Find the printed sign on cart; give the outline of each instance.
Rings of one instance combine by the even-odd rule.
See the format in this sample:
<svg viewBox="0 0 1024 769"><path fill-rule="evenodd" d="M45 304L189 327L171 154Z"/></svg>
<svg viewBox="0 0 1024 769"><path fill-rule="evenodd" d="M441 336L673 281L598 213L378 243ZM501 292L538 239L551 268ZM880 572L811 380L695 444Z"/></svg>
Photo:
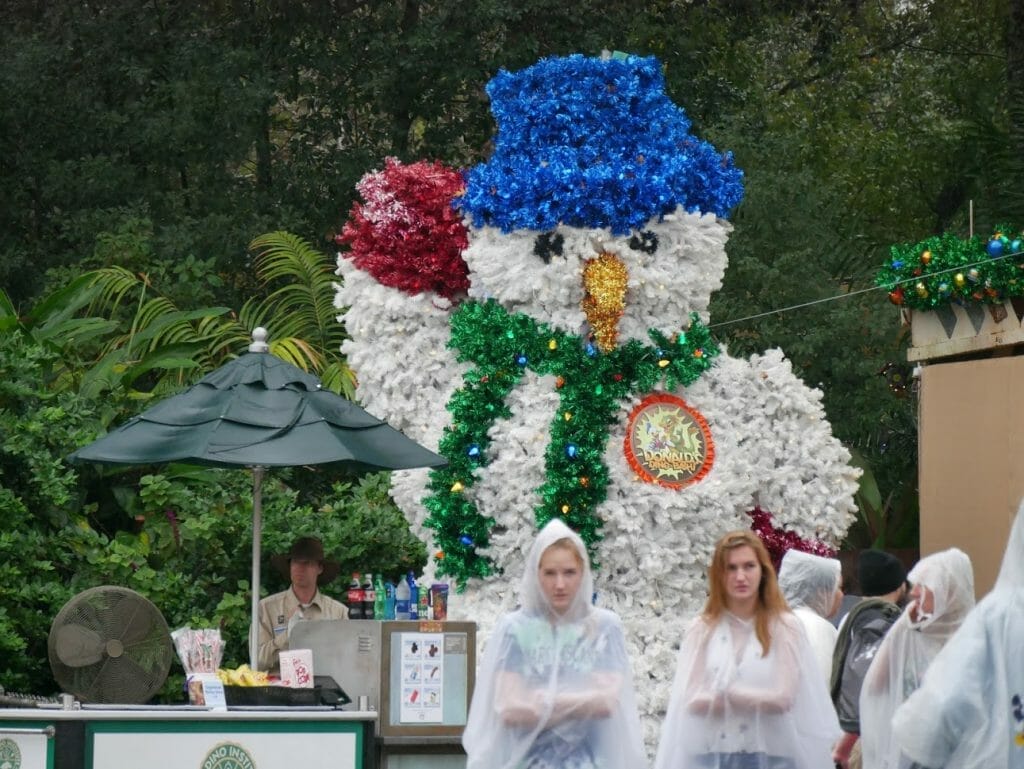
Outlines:
<svg viewBox="0 0 1024 769"><path fill-rule="evenodd" d="M21 769L21 752L16 742L10 739L0 739L0 769Z"/></svg>
<svg viewBox="0 0 1024 769"><path fill-rule="evenodd" d="M201 769L255 769L255 765L251 757L243 746L232 743L222 743L215 746L208 754L202 764Z"/></svg>
<svg viewBox="0 0 1024 769"><path fill-rule="evenodd" d="M98 731L93 738L93 769L100 769L263 769L273 769L277 767L301 767L305 769L357 769L361 764L361 756L357 755L356 733L327 731L281 731L279 723L274 730L269 723L267 731L234 731L230 723L224 722L216 732L190 731L188 725L182 724L182 730L175 732L148 730L141 724L133 724L132 731Z"/></svg>
<svg viewBox="0 0 1024 769"><path fill-rule="evenodd" d="M47 769L47 738L44 734L34 735L19 735L12 737L0 737L0 769Z"/></svg>
<svg viewBox="0 0 1024 769"><path fill-rule="evenodd" d="M399 720L403 724L443 723L443 689L442 685L444 665L443 633L400 633L401 653L400 663L402 672L401 687L402 695Z"/></svg>

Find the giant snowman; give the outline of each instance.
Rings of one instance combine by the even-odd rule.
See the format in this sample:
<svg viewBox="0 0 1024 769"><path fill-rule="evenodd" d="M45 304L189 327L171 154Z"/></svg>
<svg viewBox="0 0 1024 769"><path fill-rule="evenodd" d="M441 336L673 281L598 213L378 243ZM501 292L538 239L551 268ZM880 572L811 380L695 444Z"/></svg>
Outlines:
<svg viewBox="0 0 1024 769"><path fill-rule="evenodd" d="M626 627L648 742L653 745L667 701L682 626L706 600L705 571L716 539L727 530L751 527L753 513L786 540L823 548L838 545L852 519L858 472L826 422L819 391L803 385L780 350L740 360L729 356L707 329L710 294L720 288L727 261L728 214L742 197L742 176L730 157L690 134L686 114L666 96L660 66L653 57L549 58L519 72L500 72L487 87L497 128L490 160L461 174L434 163L401 164L394 160L365 179L340 241L338 306L350 337L342 348L359 379L359 396L365 408L450 459L444 470L394 472L392 495L431 550L430 578L446 577L464 588L451 601L450 617L477 621L483 644L498 615L513 608L524 559L537 527L557 515L583 535L596 570L596 602L619 613Z"/></svg>

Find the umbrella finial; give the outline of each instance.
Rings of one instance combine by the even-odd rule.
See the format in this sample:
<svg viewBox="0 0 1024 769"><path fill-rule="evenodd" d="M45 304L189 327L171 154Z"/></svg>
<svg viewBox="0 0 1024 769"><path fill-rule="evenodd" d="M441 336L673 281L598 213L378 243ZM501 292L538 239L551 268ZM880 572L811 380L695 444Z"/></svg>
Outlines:
<svg viewBox="0 0 1024 769"><path fill-rule="evenodd" d="M248 352L263 353L269 352L269 346L266 341L268 334L267 330L262 327L256 327L252 333L253 342L249 345Z"/></svg>

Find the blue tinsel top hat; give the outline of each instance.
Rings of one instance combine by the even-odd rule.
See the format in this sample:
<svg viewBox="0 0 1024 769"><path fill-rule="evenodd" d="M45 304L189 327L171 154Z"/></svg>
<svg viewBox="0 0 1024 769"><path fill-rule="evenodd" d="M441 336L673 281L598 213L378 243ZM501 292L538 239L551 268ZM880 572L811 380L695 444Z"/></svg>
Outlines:
<svg viewBox="0 0 1024 769"><path fill-rule="evenodd" d="M560 223L577 227L607 227L622 235L678 207L725 217L743 196L742 172L734 166L731 153L718 153L710 144L689 134L690 121L664 92L664 77L655 57L620 56L604 59L576 55L545 59L519 72L500 71L487 86L497 127L495 149L489 161L466 171L467 190L455 203L471 217L475 226L492 225L507 232L515 229L550 230Z"/></svg>

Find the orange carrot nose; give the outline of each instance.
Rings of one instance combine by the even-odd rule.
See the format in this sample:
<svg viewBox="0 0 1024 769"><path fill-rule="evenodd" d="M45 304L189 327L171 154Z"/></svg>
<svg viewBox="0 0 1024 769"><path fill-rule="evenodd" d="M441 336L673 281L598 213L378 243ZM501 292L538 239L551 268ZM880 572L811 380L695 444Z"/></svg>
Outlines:
<svg viewBox="0 0 1024 769"><path fill-rule="evenodd" d="M586 262L583 272L584 297L582 306L589 324L593 330L599 349L606 353L617 346L618 324L624 310L628 275L627 268L618 257L606 252Z"/></svg>

